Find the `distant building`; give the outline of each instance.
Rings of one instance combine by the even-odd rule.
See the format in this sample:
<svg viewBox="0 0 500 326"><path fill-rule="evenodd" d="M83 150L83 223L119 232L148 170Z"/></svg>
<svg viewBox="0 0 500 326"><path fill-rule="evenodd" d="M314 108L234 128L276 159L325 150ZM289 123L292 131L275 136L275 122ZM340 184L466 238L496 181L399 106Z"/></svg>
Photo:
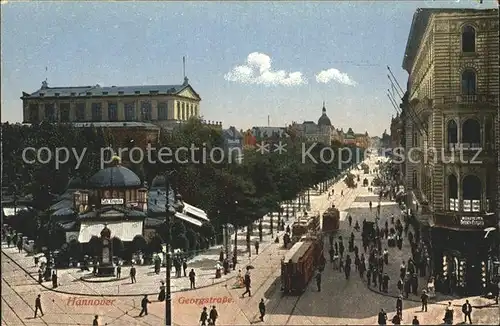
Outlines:
<svg viewBox="0 0 500 326"><path fill-rule="evenodd" d="M21 98L23 102L23 122L32 124L44 121L59 123L70 123L77 127L93 127L110 129L115 137L130 137L130 131L142 132L141 138L145 138L150 140L157 139L161 128L172 131L174 127L186 121L192 117L201 117L200 104L201 98L192 87L187 77L182 84L167 85L118 86L104 87L99 85L91 86L49 87L45 80L40 89L31 93L24 92ZM207 123L221 128L221 122L209 122Z"/></svg>
<svg viewBox="0 0 500 326"><path fill-rule="evenodd" d="M339 133L332 124L330 119L326 113L326 108L323 102L322 114L316 123L312 121L305 121L301 124L294 123L289 127L296 131L299 136L309 142L317 142L322 143L329 146L335 141L342 142Z"/></svg>
<svg viewBox="0 0 500 326"><path fill-rule="evenodd" d="M226 151L228 159L232 161L241 162L243 158L244 137L242 132L238 131L233 125L227 129L223 129L222 133L224 140L224 144Z"/></svg>
<svg viewBox="0 0 500 326"><path fill-rule="evenodd" d="M248 130L243 133L243 147L246 148L252 148L256 146L257 140L253 133L252 134L252 130Z"/></svg>

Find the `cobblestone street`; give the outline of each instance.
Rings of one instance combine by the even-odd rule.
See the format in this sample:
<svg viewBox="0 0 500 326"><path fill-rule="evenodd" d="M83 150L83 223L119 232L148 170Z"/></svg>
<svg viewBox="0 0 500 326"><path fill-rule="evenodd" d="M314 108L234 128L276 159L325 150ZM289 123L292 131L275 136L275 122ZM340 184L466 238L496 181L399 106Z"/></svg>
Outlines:
<svg viewBox="0 0 500 326"><path fill-rule="evenodd" d="M258 322L258 304L262 297L266 302L267 314L263 324L277 325L354 324L375 325L378 311L382 308L386 310L390 319L395 313L396 280L399 273L399 264L410 256L408 242L404 242L403 250L389 248L390 263L386 268L391 278L388 294L381 294L369 288L353 269L349 281L328 262L323 275L323 289L318 293L313 281L302 296L283 297L280 289L280 262L286 251L281 245L268 241L258 256L242 257L240 262L243 269L249 258L255 268L252 272L252 297L240 298L243 290L234 288L234 272L218 283L212 282L213 267L205 270L198 268L200 289L192 291L183 291L187 286L188 279L174 280L173 307L174 325L193 325L197 323L203 306L216 305L219 315L218 325L249 325ZM2 325L90 325L94 314L99 314L102 325L159 325L163 323L165 304L156 300L156 295L150 295L149 315L138 318L141 297L137 292L157 294L159 282L165 275L145 275L152 272L151 267L141 267L138 274L138 284L130 285L128 279L112 283L86 283L74 277L74 271L63 274L59 290L71 292L83 291L89 295L78 296L54 292L37 284L34 279L26 275L23 269L31 273L36 273L32 258L19 254L13 249L2 248L2 284L3 288L2 303ZM346 240L352 231L346 220L347 211L353 215L353 221L374 220L375 214L369 210L368 201L377 202L377 197L364 188L348 189L342 181L334 185L335 196L329 200L327 194L311 196L311 212L322 212L334 202L341 211L341 229L339 234ZM429 304L429 311L421 314L419 302L404 300L403 324L411 323L413 316L417 316L421 324L440 324L448 297L437 297L438 302ZM499 324L498 307L474 308L472 315L474 323L489 324ZM110 305L80 306L71 303L75 297L85 299L107 299L112 301ZM401 215L398 207L392 202L381 202L381 224L389 214ZM35 296L41 292L45 316L33 319ZM461 323L460 307L465 299L455 299L455 323ZM481 306L492 302L477 298L468 298L473 305ZM123 294L136 293L128 297L112 296L89 296L101 293L117 294L113 291ZM361 247L360 233L356 233L356 244ZM424 286L424 279L419 279L419 285ZM375 162L370 162L372 169ZM339 195L344 189L344 196ZM129 271L122 271L123 276Z"/></svg>

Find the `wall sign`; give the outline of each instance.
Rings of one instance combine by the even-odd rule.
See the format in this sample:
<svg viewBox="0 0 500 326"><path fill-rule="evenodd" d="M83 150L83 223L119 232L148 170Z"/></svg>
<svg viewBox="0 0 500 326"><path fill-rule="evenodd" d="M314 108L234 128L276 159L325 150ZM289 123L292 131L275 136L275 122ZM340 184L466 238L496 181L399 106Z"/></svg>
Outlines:
<svg viewBox="0 0 500 326"><path fill-rule="evenodd" d="M124 201L124 199L122 198L117 198L115 199L101 199L101 205L123 205Z"/></svg>
<svg viewBox="0 0 500 326"><path fill-rule="evenodd" d="M484 221L483 217L479 216L462 216L460 219L460 225L465 226L476 226L480 227L484 226Z"/></svg>

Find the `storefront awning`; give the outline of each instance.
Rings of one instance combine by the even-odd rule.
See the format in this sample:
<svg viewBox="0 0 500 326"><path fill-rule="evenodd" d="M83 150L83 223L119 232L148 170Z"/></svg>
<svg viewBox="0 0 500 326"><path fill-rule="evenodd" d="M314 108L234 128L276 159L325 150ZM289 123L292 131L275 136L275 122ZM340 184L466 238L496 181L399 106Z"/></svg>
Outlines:
<svg viewBox="0 0 500 326"><path fill-rule="evenodd" d="M197 226L201 227L203 224L202 222L194 218L188 216L182 213L178 212L174 216L182 220Z"/></svg>
<svg viewBox="0 0 500 326"><path fill-rule="evenodd" d="M142 235L143 227L143 221L121 221L117 222L108 222L107 225L111 232L111 237L116 237L124 241L132 241L136 235ZM100 232L102 231L105 226L104 220L99 222L82 222L79 233L78 240L81 243L87 243L92 236L100 236Z"/></svg>
<svg viewBox="0 0 500 326"><path fill-rule="evenodd" d="M202 210L184 202L184 208L185 212L193 215L196 217L206 221L210 221L209 220L206 213Z"/></svg>

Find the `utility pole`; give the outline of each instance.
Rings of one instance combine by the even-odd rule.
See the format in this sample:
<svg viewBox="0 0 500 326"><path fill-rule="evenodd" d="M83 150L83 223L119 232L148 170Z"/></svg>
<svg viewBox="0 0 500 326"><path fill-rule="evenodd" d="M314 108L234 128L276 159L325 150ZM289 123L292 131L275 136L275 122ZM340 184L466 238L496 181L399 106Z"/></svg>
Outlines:
<svg viewBox="0 0 500 326"><path fill-rule="evenodd" d="M175 172L173 170L169 173L165 173L166 202L165 206L166 216L165 224L166 228L166 288L165 313L165 326L172 326L172 315L171 292L171 250L170 246L171 238L171 230L170 226L171 216L175 214L174 208L171 205L169 197L170 193L170 183L168 178ZM174 202L175 200L175 193L174 195Z"/></svg>

